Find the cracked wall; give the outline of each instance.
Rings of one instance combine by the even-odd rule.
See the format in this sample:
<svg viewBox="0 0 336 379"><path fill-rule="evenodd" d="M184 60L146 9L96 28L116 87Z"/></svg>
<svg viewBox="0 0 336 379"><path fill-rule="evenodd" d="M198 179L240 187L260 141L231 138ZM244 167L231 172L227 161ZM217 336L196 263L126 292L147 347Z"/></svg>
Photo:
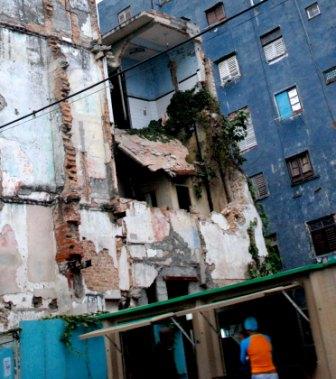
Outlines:
<svg viewBox="0 0 336 379"><path fill-rule="evenodd" d="M17 326L20 320L35 319L60 313L84 313L115 309L119 306L147 303L146 289L155 282L158 300L167 299L166 277L188 278L190 292L243 279L252 256L248 253L249 239L247 231L250 221L257 220L256 241L260 254L265 256L266 250L261 231L261 223L248 192L245 179L239 175L231 180L237 197L220 213L213 213L209 218L179 210L150 208L144 203L116 197L115 171L112 152L112 134L108 88L105 84L66 101L0 132L0 331ZM0 124L6 123L103 79L106 74L105 61L90 51L91 42L98 37L94 0L69 0L65 8L63 0L0 1Z"/></svg>
<svg viewBox="0 0 336 379"><path fill-rule="evenodd" d="M115 191L114 166L111 150L112 138L109 114L109 98L106 83L77 96L2 130L0 136L0 268L2 276L0 282L0 331L15 326L22 319L38 318L54 312L69 313L76 307L73 303L80 303L78 287L82 287L82 277L75 264L83 264L82 258L90 256L90 244L80 239L81 208L99 208L107 204ZM2 75L0 79L0 124L9 122L103 79L107 73L104 60L96 57L90 50L93 41L99 38L95 0L71 0L66 3L60 0L0 1L0 64Z"/></svg>

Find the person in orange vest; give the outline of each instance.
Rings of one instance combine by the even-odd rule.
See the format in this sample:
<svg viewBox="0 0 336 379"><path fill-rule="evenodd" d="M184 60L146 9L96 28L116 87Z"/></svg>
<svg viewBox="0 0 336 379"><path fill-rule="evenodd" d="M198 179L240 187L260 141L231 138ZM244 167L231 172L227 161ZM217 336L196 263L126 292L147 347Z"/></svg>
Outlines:
<svg viewBox="0 0 336 379"><path fill-rule="evenodd" d="M244 322L244 327L248 334L248 337L243 339L240 344L240 360L244 365L249 359L252 375L252 379L279 379L272 357L272 346L270 338L268 336L258 333L258 321L253 317L248 317Z"/></svg>

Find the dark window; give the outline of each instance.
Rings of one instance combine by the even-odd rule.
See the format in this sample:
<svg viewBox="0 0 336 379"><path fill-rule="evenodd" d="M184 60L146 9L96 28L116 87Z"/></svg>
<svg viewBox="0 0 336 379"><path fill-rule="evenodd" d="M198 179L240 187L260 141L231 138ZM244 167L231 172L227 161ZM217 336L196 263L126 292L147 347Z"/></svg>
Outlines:
<svg viewBox="0 0 336 379"><path fill-rule="evenodd" d="M260 173L251 177L250 176L251 183L252 181L253 188L255 192L255 196L257 200L260 199L261 199L269 195L269 192L267 183L266 179L263 174L264 173Z"/></svg>
<svg viewBox="0 0 336 379"><path fill-rule="evenodd" d="M329 84L336 81L336 66L324 71L324 75L326 84Z"/></svg>
<svg viewBox="0 0 336 379"><path fill-rule="evenodd" d="M157 302L157 290L156 281L154 281L151 286L146 289L146 293L148 302L149 304L152 303Z"/></svg>
<svg viewBox="0 0 336 379"><path fill-rule="evenodd" d="M314 221L308 222L308 226L310 231L316 255L322 255L330 253L336 251L336 230L335 215L331 215Z"/></svg>
<svg viewBox="0 0 336 379"><path fill-rule="evenodd" d="M189 188L188 186L178 184L176 187L177 194L179 206L180 209L188 210L188 212L191 205L191 201L190 197Z"/></svg>
<svg viewBox="0 0 336 379"><path fill-rule="evenodd" d="M267 246L269 253L272 253L272 261L273 267L277 270L281 270L283 267L280 254L277 237L276 233L273 233L265 238L267 245Z"/></svg>
<svg viewBox="0 0 336 379"><path fill-rule="evenodd" d="M314 176L314 172L313 169L308 152L304 152L304 153L299 154L290 158L286 160L290 176L293 184L302 182Z"/></svg>
<svg viewBox="0 0 336 379"><path fill-rule="evenodd" d="M169 299L181 296L188 295L189 291L189 285L190 281L186 280L181 280L177 279L171 280L166 280L166 286L167 290L168 298Z"/></svg>
<svg viewBox="0 0 336 379"><path fill-rule="evenodd" d="M225 13L223 3L218 3L213 7L205 11L206 14L208 25L211 25L221 21L225 19Z"/></svg>

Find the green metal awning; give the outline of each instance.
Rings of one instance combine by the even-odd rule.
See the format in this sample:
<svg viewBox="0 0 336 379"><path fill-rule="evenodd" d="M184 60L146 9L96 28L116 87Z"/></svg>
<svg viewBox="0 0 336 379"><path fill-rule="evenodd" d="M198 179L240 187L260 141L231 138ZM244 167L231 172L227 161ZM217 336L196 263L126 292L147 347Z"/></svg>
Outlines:
<svg viewBox="0 0 336 379"><path fill-rule="evenodd" d="M236 297L232 299L219 301L207 304L196 306L182 310L184 311L166 313L149 318L139 319L129 322L122 322L110 327L103 328L80 336L81 339L87 339L102 336L108 336L112 334L128 331L147 326L166 319L175 319L175 317L179 317L200 312L211 310L218 309L248 301L259 299L269 295L285 291L299 286L299 282L294 282L286 286L281 286L266 290L260 291L246 295Z"/></svg>
<svg viewBox="0 0 336 379"><path fill-rule="evenodd" d="M215 288L164 301L118 311L113 313L101 314L94 316L99 321L105 321L111 324L107 327L81 336L82 339L113 334L149 325L162 320L183 316L187 314L222 308L240 303L257 299L276 293L285 293L286 290L300 286L300 280L307 278L311 272L322 270L336 266L336 258L333 258L327 263L314 264L282 272L268 276L249 280L219 288Z"/></svg>
<svg viewBox="0 0 336 379"><path fill-rule="evenodd" d="M117 312L101 314L96 315L96 319L101 321L120 322L147 316L149 317L167 312L167 309L183 310L196 302L203 303L208 303L225 299L229 299L248 294L264 289L269 289L276 286L289 284L291 281L306 277L312 272L322 270L331 267L336 266L336 258L332 258L328 263L321 263L309 265L285 271L280 272L276 274L259 278L248 280L218 288L214 288L168 300L118 311Z"/></svg>

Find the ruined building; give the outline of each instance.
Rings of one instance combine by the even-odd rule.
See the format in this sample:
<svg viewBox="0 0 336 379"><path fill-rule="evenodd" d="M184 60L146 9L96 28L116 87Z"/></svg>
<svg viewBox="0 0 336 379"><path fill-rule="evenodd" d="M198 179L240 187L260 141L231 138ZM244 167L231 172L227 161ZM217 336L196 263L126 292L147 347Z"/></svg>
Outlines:
<svg viewBox="0 0 336 379"><path fill-rule="evenodd" d="M167 142L150 141L126 130L144 128L151 120L165 117L165 111L174 92L191 88L201 82L212 88L211 72L207 66L199 39L183 44L178 48L120 76L116 73L186 40L198 31L193 24L154 12L144 12L138 17L121 25L100 39L94 0L23 0L5 0L0 11L1 32L0 125L0 169L1 177L0 240L0 330L16 327L20 320L41 318L47 315L89 313L146 303L244 279L251 259L249 228L251 222L255 225L253 237L261 257L267 254L262 234L262 226L243 176L238 170L230 175L229 199L219 185L210 187L211 204L204 188L197 200L191 186L196 166L187 160L188 149L175 139ZM37 113L41 108L102 80L109 74L114 78ZM3 126L30 113L33 115Z"/></svg>

